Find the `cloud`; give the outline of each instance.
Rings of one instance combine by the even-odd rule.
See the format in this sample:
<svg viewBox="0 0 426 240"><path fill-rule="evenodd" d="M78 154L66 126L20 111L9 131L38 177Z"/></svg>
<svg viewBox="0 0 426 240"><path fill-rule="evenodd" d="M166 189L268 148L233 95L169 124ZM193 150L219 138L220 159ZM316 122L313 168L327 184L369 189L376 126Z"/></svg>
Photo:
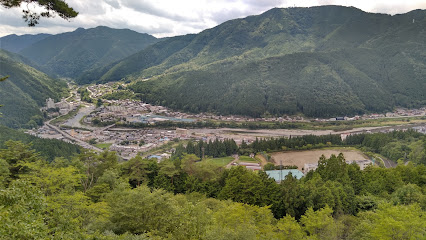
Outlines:
<svg viewBox="0 0 426 240"><path fill-rule="evenodd" d="M64 0L80 14L69 22L58 17L46 19L42 18L39 25L34 28L29 28L23 20L21 9L6 9L0 6L0 36L11 34L39 33L43 32L50 33L57 33L74 30L79 27L90 28L102 25L114 28L126 28L160 37L180 35L190 33L197 33L205 29L210 28L229 20L262 13L274 7L305 7L323 5L336 5L353 6L368 12L376 12L392 14L403 13L416 9L426 9L426 1L422 0L333 0L213 0L123 0L98 0L94 1L80 0Z"/></svg>
<svg viewBox="0 0 426 240"><path fill-rule="evenodd" d="M114 8L119 9L121 6L120 2L117 0L105 0L105 2Z"/></svg>

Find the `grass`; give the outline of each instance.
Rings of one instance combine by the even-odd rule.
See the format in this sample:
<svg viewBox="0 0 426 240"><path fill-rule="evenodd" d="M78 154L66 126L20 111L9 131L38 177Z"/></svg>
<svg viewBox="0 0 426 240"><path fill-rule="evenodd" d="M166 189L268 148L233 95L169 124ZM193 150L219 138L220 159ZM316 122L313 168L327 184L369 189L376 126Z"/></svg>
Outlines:
<svg viewBox="0 0 426 240"><path fill-rule="evenodd" d="M211 164L216 166L219 167L223 167L230 163L230 162L234 160L234 158L230 156L226 157L220 158L209 158L202 161L204 161Z"/></svg>
<svg viewBox="0 0 426 240"><path fill-rule="evenodd" d="M255 158L251 158L247 156L240 156L239 159L240 162L247 162L258 163L259 161Z"/></svg>
<svg viewBox="0 0 426 240"><path fill-rule="evenodd" d="M97 143L99 144L95 144L95 146L104 150L109 149L109 147L113 144L111 143Z"/></svg>

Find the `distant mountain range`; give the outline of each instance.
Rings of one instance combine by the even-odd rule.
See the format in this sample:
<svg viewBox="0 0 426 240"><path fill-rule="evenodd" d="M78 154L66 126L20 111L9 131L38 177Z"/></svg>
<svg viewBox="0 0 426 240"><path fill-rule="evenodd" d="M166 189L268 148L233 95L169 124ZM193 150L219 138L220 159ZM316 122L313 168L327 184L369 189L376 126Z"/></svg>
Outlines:
<svg viewBox="0 0 426 240"><path fill-rule="evenodd" d="M10 52L17 53L21 51L23 49L37 42L46 38L52 35L48 34L38 34L34 35L28 34L19 36L15 34L11 34L13 35L8 35L0 38L0 48L6 50Z"/></svg>
<svg viewBox="0 0 426 240"><path fill-rule="evenodd" d="M214 28L206 30L201 33L170 38L150 46L143 50L116 63L86 73L84 78L77 79L79 83L116 81L124 78L137 81L131 88L141 94L143 100L191 112L207 111L223 114L239 114L257 116L267 113L279 115L303 113L308 116L330 116L359 114L369 111L380 112L389 110L396 106L413 107L426 105L426 57L426 11L418 10L395 16L367 13L355 8L335 6L322 6L307 8L272 9L260 15L228 21ZM150 79L146 81L136 80Z"/></svg>
<svg viewBox="0 0 426 240"><path fill-rule="evenodd" d="M118 30L102 27L49 36L22 49L19 53L28 58L46 72L75 79L80 84L125 80L134 82L129 86L145 101L191 112L212 112L220 114L239 114L252 116L294 114L318 117L361 114L367 112L382 112L390 110L396 106L415 107L426 105L426 10L416 10L405 14L393 15L367 13L352 7L322 6L307 8L272 9L260 15L232 20L197 34L190 34L160 40L146 34L141 34L127 30Z"/></svg>
<svg viewBox="0 0 426 240"><path fill-rule="evenodd" d="M126 57L143 49L147 46L158 41L155 37L126 29L113 29L101 26L96 28L86 29L80 28L74 31L55 35L33 35L35 36L27 35L21 36L11 35L0 38L1 48L17 53L29 59L37 64L39 69L51 75L55 75L61 77L75 78L81 75L84 71L106 65ZM14 38L20 40L13 44L11 42Z"/></svg>
<svg viewBox="0 0 426 240"><path fill-rule="evenodd" d="M58 101L66 92L66 83L60 80L51 78L44 73L37 70L24 63L30 61L20 56L0 49L0 76L10 76L7 80L0 82L0 104L3 105L0 109L1 116L0 119L0 124L15 128L26 128L31 127L38 121L42 120L42 114L39 108L45 105L45 100L50 97Z"/></svg>

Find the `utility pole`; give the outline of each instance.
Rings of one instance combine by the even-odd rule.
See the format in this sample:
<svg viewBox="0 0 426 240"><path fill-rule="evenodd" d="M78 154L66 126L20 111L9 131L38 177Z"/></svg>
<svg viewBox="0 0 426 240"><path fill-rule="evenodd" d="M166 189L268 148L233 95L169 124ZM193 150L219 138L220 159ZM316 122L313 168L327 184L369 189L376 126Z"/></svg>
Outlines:
<svg viewBox="0 0 426 240"><path fill-rule="evenodd" d="M201 148L202 152L202 160L203 160L205 156L204 155L205 148L203 147Z"/></svg>

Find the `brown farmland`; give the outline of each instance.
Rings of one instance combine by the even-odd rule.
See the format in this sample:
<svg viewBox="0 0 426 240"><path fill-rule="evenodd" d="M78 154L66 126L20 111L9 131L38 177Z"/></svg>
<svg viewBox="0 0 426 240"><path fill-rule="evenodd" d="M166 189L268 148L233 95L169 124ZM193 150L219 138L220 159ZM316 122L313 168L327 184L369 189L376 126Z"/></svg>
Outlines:
<svg viewBox="0 0 426 240"><path fill-rule="evenodd" d="M300 171L301 171L304 166L304 164L309 163L317 163L321 155L323 155L328 158L333 154L338 155L339 153L343 153L346 160L360 160L367 159L365 155L363 155L361 151L346 149L342 148L342 149L309 150L305 151L293 151L272 153L271 155L276 165L280 165L281 160L283 165L296 165Z"/></svg>

